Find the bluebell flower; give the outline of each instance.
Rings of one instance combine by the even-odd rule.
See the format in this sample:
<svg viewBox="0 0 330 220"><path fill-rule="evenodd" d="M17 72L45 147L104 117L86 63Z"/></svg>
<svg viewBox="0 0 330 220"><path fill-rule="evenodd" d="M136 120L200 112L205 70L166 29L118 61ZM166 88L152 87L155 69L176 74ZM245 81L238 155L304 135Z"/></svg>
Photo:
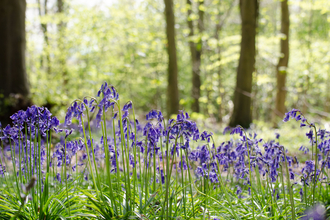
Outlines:
<svg viewBox="0 0 330 220"><path fill-rule="evenodd" d="M187 140L184 145L181 145L181 149L186 150L186 149L190 149L189 140Z"/></svg>
<svg viewBox="0 0 330 220"><path fill-rule="evenodd" d="M278 139L279 139L280 135L279 133L275 133L275 138Z"/></svg>
<svg viewBox="0 0 330 220"><path fill-rule="evenodd" d="M73 130L73 129L68 130L66 129L65 128L65 132L66 136L65 134L65 139L70 135L72 134Z"/></svg>
<svg viewBox="0 0 330 220"><path fill-rule="evenodd" d="M6 168L4 165L0 164L0 175L3 177L5 175L6 171L5 167Z"/></svg>
<svg viewBox="0 0 330 220"><path fill-rule="evenodd" d="M313 141L313 130L311 130L307 133L306 134L306 135L308 138L309 139L312 141Z"/></svg>
<svg viewBox="0 0 330 220"><path fill-rule="evenodd" d="M161 179L163 185L165 182L165 178L163 169L161 169Z"/></svg>
<svg viewBox="0 0 330 220"><path fill-rule="evenodd" d="M238 185L234 186L236 187L236 194L238 195L242 193L242 190L240 186Z"/></svg>
<svg viewBox="0 0 330 220"><path fill-rule="evenodd" d="M128 102L123 106L122 111L129 111L127 110L132 109L132 102L130 101Z"/></svg>
<svg viewBox="0 0 330 220"><path fill-rule="evenodd" d="M296 109L292 109L292 110L286 113L285 114L285 118L284 116L283 122L286 122L290 120L290 118L292 118L296 120L297 121L301 121L301 127L305 126L305 122L307 121L302 114L300 110Z"/></svg>
<svg viewBox="0 0 330 220"><path fill-rule="evenodd" d="M227 132L231 131L231 127L228 126L224 129L223 134L224 136Z"/></svg>
<svg viewBox="0 0 330 220"><path fill-rule="evenodd" d="M209 178L212 184L213 183L218 183L219 182L218 177L218 176L215 172L211 171L209 174Z"/></svg>
<svg viewBox="0 0 330 220"><path fill-rule="evenodd" d="M303 201L303 188L300 188L299 193L301 197L301 201Z"/></svg>
<svg viewBox="0 0 330 220"><path fill-rule="evenodd" d="M122 119L126 118L126 116L127 118L129 114L128 111L123 111Z"/></svg>
<svg viewBox="0 0 330 220"><path fill-rule="evenodd" d="M102 93L103 97L101 101L100 101L98 106L102 109L104 108L105 112L106 111L111 107L113 108L115 104L115 102L119 99L119 95L116 91L114 87L112 86L109 88L107 83L105 82L101 87L99 91L98 92L97 96L100 97Z"/></svg>
<svg viewBox="0 0 330 220"><path fill-rule="evenodd" d="M179 165L180 169L187 170L188 168L186 161L185 161L183 156L183 160L179 161Z"/></svg>
<svg viewBox="0 0 330 220"><path fill-rule="evenodd" d="M306 211L304 216L300 219L303 220L311 220L309 219L318 220L325 220L326 218L325 213L326 215L326 211L323 205L318 204L312 207L308 210Z"/></svg>
<svg viewBox="0 0 330 220"><path fill-rule="evenodd" d="M57 173L56 176L57 181L61 183L61 177L60 173Z"/></svg>
<svg viewBox="0 0 330 220"><path fill-rule="evenodd" d="M233 128L230 134L232 135L235 134L240 134L238 135L243 136L243 131L241 127L240 126L236 126L238 127Z"/></svg>
<svg viewBox="0 0 330 220"><path fill-rule="evenodd" d="M199 177L203 177L204 176L204 172L202 167L198 166L195 171L196 176Z"/></svg>

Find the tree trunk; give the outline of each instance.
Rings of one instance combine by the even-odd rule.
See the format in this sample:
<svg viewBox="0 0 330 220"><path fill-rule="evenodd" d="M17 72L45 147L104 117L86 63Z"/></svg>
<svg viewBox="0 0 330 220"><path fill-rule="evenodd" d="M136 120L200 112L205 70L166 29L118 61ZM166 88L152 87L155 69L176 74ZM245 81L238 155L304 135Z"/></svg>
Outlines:
<svg viewBox="0 0 330 220"><path fill-rule="evenodd" d="M281 54L277 67L277 89L275 105L275 115L281 117L282 119L286 111L285 105L286 93L286 89L285 85L286 81L287 70L289 58L289 27L290 23L289 19L289 15L288 0L282 0L281 3L281 32L283 36L281 39L280 46L280 50Z"/></svg>
<svg viewBox="0 0 330 220"><path fill-rule="evenodd" d="M224 103L225 91L224 87L222 84L222 74L221 55L221 47L219 43L219 41L223 25L224 25L226 20L229 16L231 12L234 5L235 1L232 1L229 8L226 11L226 13L222 19L222 17L220 12L219 11L218 18L218 22L216 25L215 29L215 34L214 36L218 43L217 42L217 47L216 52L218 55L218 60L219 64L217 73L218 75L218 87L219 97L221 98L221 102L218 105L218 122L222 123L222 119L224 115L224 109L222 106L223 101ZM221 1L219 1L219 6L217 7L221 8Z"/></svg>
<svg viewBox="0 0 330 220"><path fill-rule="evenodd" d="M222 83L222 74L221 55L221 47L219 43L219 37L221 33L222 28L222 24L220 22L221 18L220 11L218 15L219 22L220 23L216 24L215 38L217 41L217 47L216 52L218 56L218 60L219 64L217 72L218 78L218 88L219 96L221 101L218 105L218 122L222 123L223 113L223 109L222 104L224 100L224 89ZM220 0L219 2L221 2Z"/></svg>
<svg viewBox="0 0 330 220"><path fill-rule="evenodd" d="M243 126L244 128L248 128L252 122L251 107L252 76L254 69L256 47L255 49L256 26L258 2L257 0L240 0L240 10L242 21L242 31L241 48L238 68L237 73L236 86L234 96L234 108L229 125L232 127L239 125Z"/></svg>
<svg viewBox="0 0 330 220"><path fill-rule="evenodd" d="M177 57L176 53L175 32L175 20L173 6L173 0L164 0L165 6L166 29L167 41L167 48L169 61L168 64L168 75L167 98L167 113L169 118L173 114L177 114L179 109L179 101L178 80L178 76Z"/></svg>
<svg viewBox="0 0 330 220"><path fill-rule="evenodd" d="M44 38L45 48L44 50L46 54L45 53L47 63L46 68L47 74L50 75L51 71L50 51L50 48L48 34L48 24L46 23L42 23L41 21L41 27L43 34ZM48 0L44 0L43 11L42 13L42 8L40 0L38 0L38 9L40 18L48 14L47 5Z"/></svg>
<svg viewBox="0 0 330 220"><path fill-rule="evenodd" d="M25 109L30 104L29 97L29 90L26 72L25 59L25 49L26 45L25 38L25 16L26 4L25 0L1 0L0 3L0 96L1 94L0 103L0 120L4 125L10 121L8 116L20 109Z"/></svg>
<svg viewBox="0 0 330 220"><path fill-rule="evenodd" d="M324 111L329 113L330 111L330 67L327 73L327 77L326 92L326 102L324 107ZM330 62L330 60L328 63L329 66Z"/></svg>
<svg viewBox="0 0 330 220"><path fill-rule="evenodd" d="M58 25L57 24L58 32L58 48L60 52L59 60L60 72L62 72L63 80L63 84L64 90L67 94L67 87L66 89L68 82L68 76L66 62L66 52L64 46L64 35L65 23L63 22L62 13L64 13L64 0L57 0L57 12L60 16L60 21Z"/></svg>
<svg viewBox="0 0 330 220"><path fill-rule="evenodd" d="M313 1L310 1L309 6L310 12L308 24L308 32L307 43L306 41L308 51L307 55L306 70L308 71L308 75L307 73L304 82L305 80L305 83L303 93L303 101L302 112L307 113L307 112L309 105L309 101L308 94L311 84L311 76L313 75L312 70L313 55L313 51L311 46L313 41L313 27L314 29L313 22L314 15L313 8Z"/></svg>
<svg viewBox="0 0 330 220"><path fill-rule="evenodd" d="M199 97L200 99L201 93L200 89L201 85L201 76L200 78L201 73L200 68L201 64L202 46L202 35L204 28L204 11L200 8L202 8L204 3L203 1L199 1L198 6L199 9L198 12L199 17L198 22L198 29L199 39L197 43L195 43L191 40L189 41L189 45L191 54L192 66L192 99L193 99L191 108L193 112L200 112ZM188 14L188 18L187 20L190 31L189 36L190 38L194 36L194 29L193 22L190 18L190 17L192 13L192 4L191 0L187 0Z"/></svg>

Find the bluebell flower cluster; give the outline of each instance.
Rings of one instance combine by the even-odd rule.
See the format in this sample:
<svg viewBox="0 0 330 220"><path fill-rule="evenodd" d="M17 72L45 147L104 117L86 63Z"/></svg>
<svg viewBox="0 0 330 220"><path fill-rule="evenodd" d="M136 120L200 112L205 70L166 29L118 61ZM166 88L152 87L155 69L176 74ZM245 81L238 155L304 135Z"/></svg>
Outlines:
<svg viewBox="0 0 330 220"><path fill-rule="evenodd" d="M196 123L191 120L187 112L180 111L176 118L165 121L162 112L157 110L152 110L145 116L146 122L143 127L137 119L131 120L130 110L134 107L131 101L119 108L119 96L114 87L104 83L98 92L98 99L92 98L73 102L68 109L63 126L59 124L59 120L50 113L46 108L33 106L24 111L19 111L11 116L13 124L0 129L0 139L6 145L1 156L1 161L7 160L12 162L19 174L24 176L28 174L46 175L37 173L38 167L42 169L48 165L53 169L52 179L58 184L73 180L71 173L75 172L88 181L95 170L102 172L106 163L110 168L110 173L120 176L121 172L127 172L128 176L136 175L139 180L143 174L155 172L155 176L151 176L148 180L152 183L166 184L168 172L174 170L176 175L179 172L187 176L188 172L196 175L196 183L210 184L214 189L222 184L224 176L230 173L237 183L235 190L238 198L242 198L251 192L251 183L258 176L273 186L279 181L280 175L288 174L288 179L293 182L300 178L300 186L307 186L314 182L326 180L327 176L322 174L324 169L330 169L330 132L320 129L316 134L314 124L308 122L299 110L295 109L285 114L284 122L293 119L300 122L300 126L310 128L306 135L317 151L302 146L300 150L306 154L315 153L317 160L308 160L303 165L298 167L298 160L289 154L279 141L280 134L275 134L275 139L267 142L257 137L256 133L246 133L241 126L233 128L225 128L224 133L228 132L238 138L229 140L218 145L214 143L212 132L205 131L201 132ZM93 138L92 133L82 132L81 128L86 130L92 126L97 127L102 123L102 135ZM60 139L55 143L48 143L50 130L58 132L64 131ZM275 188L270 192L274 198L279 199L282 188ZM4 164L0 164L0 176L4 176L8 169ZM75 117L80 127L74 126L72 121ZM170 161L170 168L165 166L165 160ZM110 108L113 115L105 116ZM66 169L69 173L65 176L61 171ZM300 194L302 198L305 192L302 187ZM123 185L123 190L128 191L127 186ZM51 158L46 157L50 150ZM133 171L142 172L135 175ZM95 112L92 116L88 114Z"/></svg>
<svg viewBox="0 0 330 220"><path fill-rule="evenodd" d="M6 171L5 167L6 169L5 165L0 164L0 175L3 177L5 175Z"/></svg>
<svg viewBox="0 0 330 220"><path fill-rule="evenodd" d="M0 130L2 144L4 145L2 160L12 160L12 164L16 167L17 175L22 175L26 177L27 173L30 176L37 174L38 166L46 163L46 148L45 144L50 137L50 133L53 129L56 131L59 125L59 120L55 117L53 117L49 110L44 107L31 106L25 111L21 110L11 116L12 122L12 126L8 125L4 128ZM0 174L4 174L5 170L5 166L1 164L1 169Z"/></svg>
<svg viewBox="0 0 330 220"><path fill-rule="evenodd" d="M67 113L65 117L65 125L70 125L72 123L72 119L73 117L79 120L80 124L81 122L81 117L85 116L84 115L83 113L85 109L85 107L84 103L77 104L79 103L76 101L67 109Z"/></svg>
<svg viewBox="0 0 330 220"><path fill-rule="evenodd" d="M300 110L296 109L292 109L292 110L286 113L285 114L285 118L284 116L283 122L287 122L291 119L295 119L297 121L301 121L300 126L300 127L304 127L308 125L310 126L313 125L308 123L306 118L305 118Z"/></svg>
<svg viewBox="0 0 330 220"><path fill-rule="evenodd" d="M305 220L311 220L309 219L318 220L323 220L327 219L326 216L326 210L324 206L320 204L316 204L316 205L312 207L307 210L306 211L305 215L300 219Z"/></svg>

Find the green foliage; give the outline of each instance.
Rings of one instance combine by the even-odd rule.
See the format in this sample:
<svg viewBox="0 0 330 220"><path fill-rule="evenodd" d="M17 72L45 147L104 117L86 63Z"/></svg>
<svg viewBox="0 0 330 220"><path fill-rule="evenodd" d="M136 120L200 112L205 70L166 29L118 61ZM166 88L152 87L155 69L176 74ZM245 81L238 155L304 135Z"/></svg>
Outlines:
<svg viewBox="0 0 330 220"><path fill-rule="evenodd" d="M74 97L94 93L101 82L108 81L119 88L123 97L132 99L136 104L137 112L146 111L151 108L158 109L166 109L167 68L165 25L163 12L164 8L162 0L152 1L148 0L140 1L122 0L124 1L113 1L108 5L96 4L92 7L82 4L76 4L65 1L65 9L63 13L56 13L56 5L49 5L48 15L33 16L28 13L36 8L37 4L28 4L27 29L27 45L28 49L27 64L33 99L36 104L46 104L63 115L63 110ZM179 78L180 104L182 109L189 109L192 102L191 93L191 64L188 40L196 42L201 39L204 46L201 67L202 91L200 101L202 114L227 122L232 110L232 98L239 55L240 31L240 18L238 5L232 1L205 0L203 6L205 24L203 36L196 32L192 38L188 38L189 30L186 19L198 20L197 1L193 1L192 14L188 19L186 1L175 1L175 7ZM325 0L317 1L290 1L290 55L287 82L287 107L304 108L313 104L314 108L309 108L311 113L322 111L327 112L330 108L330 96L328 95L330 75L329 60L330 55L326 47L329 34L329 2ZM276 76L276 67L279 57L279 39L285 36L280 36L280 1L261 1L259 13L256 66L253 83L253 114L255 119L269 121L272 115L273 104L275 100ZM46 44L40 31L40 22L48 26L49 45ZM47 54L50 58L51 73L48 72ZM59 24L63 24L63 31L59 32ZM216 31L217 25L221 25L220 31Z"/></svg>

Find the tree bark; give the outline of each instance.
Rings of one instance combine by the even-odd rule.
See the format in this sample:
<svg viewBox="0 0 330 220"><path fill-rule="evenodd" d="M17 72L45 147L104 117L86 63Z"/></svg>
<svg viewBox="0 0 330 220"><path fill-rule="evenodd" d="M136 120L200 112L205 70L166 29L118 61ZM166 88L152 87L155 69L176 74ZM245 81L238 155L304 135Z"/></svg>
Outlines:
<svg viewBox="0 0 330 220"><path fill-rule="evenodd" d="M252 76L254 69L256 48L255 46L256 28L257 24L258 2L257 0L240 0L240 10L242 22L242 31L241 48L238 68L237 73L236 86L234 96L234 108L229 125L229 126L233 127L237 125L241 125L245 128L248 128L252 122L251 106Z"/></svg>
<svg viewBox="0 0 330 220"><path fill-rule="evenodd" d="M226 11L226 12L222 19L222 17L220 13L220 11L218 15L218 22L215 27L215 34L214 36L218 43L217 42L217 47L216 52L218 55L218 60L219 64L217 73L218 75L218 88L219 96L221 99L220 105L219 103L218 106L218 118L217 116L218 122L222 123L222 119L224 115L224 110L225 110L222 106L223 101L224 103L225 92L224 88L222 84L222 74L221 55L221 47L219 43L219 41L223 25L224 25L226 20L229 16L231 12L234 5L235 1L232 1L229 8ZM221 8L221 1L219 1L219 5L218 8Z"/></svg>
<svg viewBox="0 0 330 220"><path fill-rule="evenodd" d="M29 89L26 72L25 59L25 50L26 46L25 35L25 16L26 4L25 0L1 0L0 3L0 96L0 121L4 124L9 122L9 116L17 110L26 108L30 104L29 97Z"/></svg>
<svg viewBox="0 0 330 220"><path fill-rule="evenodd" d="M42 23L41 21L41 27L43 34L44 38L45 48L44 50L46 54L45 53L47 64L46 66L47 74L50 75L51 71L50 51L50 48L48 34L48 24L46 23ZM44 0L43 9L44 9L42 13L42 8L40 0L38 0L38 9L40 18L48 14L47 5L48 0Z"/></svg>
<svg viewBox="0 0 330 220"><path fill-rule="evenodd" d="M60 21L58 25L57 24L58 32L58 39L57 44L58 42L58 48L60 52L59 61L60 71L62 72L63 80L63 86L66 93L68 92L66 88L69 80L68 77L68 73L66 63L66 52L64 46L64 38L65 24L63 21L62 17L60 17ZM57 13L61 16L62 13L64 13L64 0L57 0Z"/></svg>
<svg viewBox="0 0 330 220"><path fill-rule="evenodd" d="M275 115L283 118L284 115L286 111L285 105L286 93L286 88L285 86L286 82L287 70L289 59L289 27L290 23L289 19L289 15L288 0L282 0L281 3L281 32L283 36L281 39L280 46L280 50L281 54L277 67L277 89L275 107Z"/></svg>
<svg viewBox="0 0 330 220"><path fill-rule="evenodd" d="M202 48L202 35L204 28L204 11L200 9L202 7L204 3L203 1L199 1L198 6L198 16L199 14L198 22L198 26L197 24L198 29L199 39L197 43L195 43L191 40L189 41L189 45L191 54L192 68L192 99L193 99L191 108L193 112L200 112L199 97L200 99L201 93L200 89L201 85L201 76L200 78L201 73L200 68L201 64ZM188 18L187 20L189 29L190 29L189 36L191 39L194 35L194 29L193 22L190 18L190 17L192 13L192 4L191 0L187 0L188 14Z"/></svg>
<svg viewBox="0 0 330 220"><path fill-rule="evenodd" d="M309 100L308 95L311 85L311 76L313 75L312 70L313 55L313 51L311 46L313 41L313 22L314 16L313 5L313 1L310 1L309 4L310 11L308 25L308 32L307 41L306 43L308 52L307 54L306 69L308 72L308 74L306 74L304 82L303 96L302 100L303 100L302 112L307 113L308 108L309 104Z"/></svg>
<svg viewBox="0 0 330 220"><path fill-rule="evenodd" d="M176 53L175 30L175 20L173 6L173 0L164 0L165 6L166 29L167 41L167 49L169 61L168 64L168 75L167 98L167 113L169 118L173 114L177 114L179 110L179 101L178 80L178 76L177 57Z"/></svg>
<svg viewBox="0 0 330 220"><path fill-rule="evenodd" d="M330 60L328 60L328 68L329 68L327 72L327 77L326 92L326 102L324 107L324 111L326 112L330 112ZM328 13L327 18L329 20L330 20L330 16Z"/></svg>

